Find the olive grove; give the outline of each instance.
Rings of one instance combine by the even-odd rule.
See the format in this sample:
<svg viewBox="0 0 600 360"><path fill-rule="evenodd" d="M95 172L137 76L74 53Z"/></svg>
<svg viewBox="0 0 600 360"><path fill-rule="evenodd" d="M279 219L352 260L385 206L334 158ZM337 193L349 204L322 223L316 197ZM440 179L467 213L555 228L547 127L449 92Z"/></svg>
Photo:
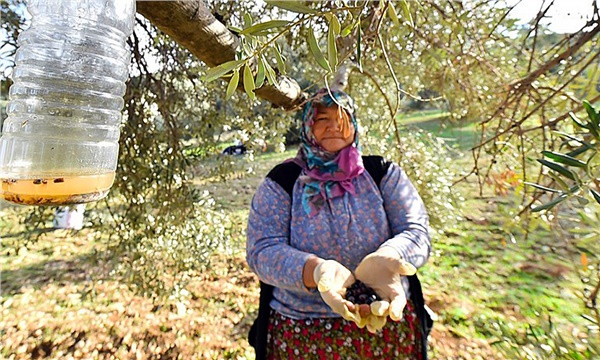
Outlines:
<svg viewBox="0 0 600 360"><path fill-rule="evenodd" d="M600 282L597 244L600 239L600 163L596 155L600 149L598 104L600 100L599 2L589 0L588 21L573 34L555 34L543 22L554 2L543 2L536 17L524 25L510 13L516 2L492 1L383 0L376 1L138 1L135 32L128 42L132 52L131 74L126 93L117 181L107 199L95 205L91 221L102 230L100 237L110 251L103 255L114 262L114 271L130 281L140 291L154 297L179 291L188 271L210 266L208 257L214 249L229 250L231 239L243 239L243 219L216 209L212 195L197 188L198 183L223 181L252 170L252 157L264 151L280 151L293 144L298 122L295 112L311 92L323 86L342 86L357 102L363 152L382 154L400 163L415 182L431 214L435 237L462 219L459 198L478 194L457 194L452 185L469 178L479 183L480 192L500 174L514 173L519 184L521 201L508 211L506 229L519 228L525 232L543 222L560 233L576 228L592 229L576 238L588 265L581 275L590 285L586 300L590 303L588 316L597 326L600 320L596 299ZM470 169L456 169L448 166L452 144L401 123L400 116L410 111L411 103L443 110L448 124L474 124L479 136L467 150L473 159ZM2 0L3 58L13 59L19 32L25 27L23 1ZM36 227L49 216L49 208L21 210L27 241L36 241ZM222 144L237 138L252 149L246 161L230 161L220 155ZM559 205L567 205L568 220L559 221ZM4 79L2 95L6 95L10 79Z"/></svg>

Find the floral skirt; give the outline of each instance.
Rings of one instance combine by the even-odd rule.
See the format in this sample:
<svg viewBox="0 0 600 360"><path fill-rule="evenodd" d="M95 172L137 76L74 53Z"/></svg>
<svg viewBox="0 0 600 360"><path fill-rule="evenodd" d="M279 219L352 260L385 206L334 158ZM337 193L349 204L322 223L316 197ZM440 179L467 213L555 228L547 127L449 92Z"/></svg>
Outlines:
<svg viewBox="0 0 600 360"><path fill-rule="evenodd" d="M366 328L359 329L354 322L345 320L341 318L320 318L296 320L289 318L271 310L268 327L267 356L268 360L285 359L409 359L422 360L420 325L415 313L413 304L409 300L404 310L404 316L400 321L394 322L389 319L385 327L375 334L370 333Z"/></svg>

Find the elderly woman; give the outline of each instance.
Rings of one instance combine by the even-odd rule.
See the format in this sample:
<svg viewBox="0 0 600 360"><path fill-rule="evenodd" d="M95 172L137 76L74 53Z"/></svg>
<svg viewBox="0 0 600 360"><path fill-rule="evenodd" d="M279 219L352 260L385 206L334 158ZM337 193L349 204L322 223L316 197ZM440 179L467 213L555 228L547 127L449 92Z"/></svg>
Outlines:
<svg viewBox="0 0 600 360"><path fill-rule="evenodd" d="M320 89L305 106L303 113L302 142L296 157L275 167L259 187L252 201L247 232L247 259L249 266L262 282L273 287L269 302L266 353L268 359L421 359L427 357L423 347L423 333L411 295L410 275L427 262L430 251L430 239L428 233L428 218L422 200L406 175L397 164L380 162L374 166L381 174L381 179L374 179L372 171L365 171L365 160L373 157L362 157L358 147L357 123L352 99L343 92ZM374 290L379 299L369 304L354 303L345 298L347 289L359 281Z"/></svg>

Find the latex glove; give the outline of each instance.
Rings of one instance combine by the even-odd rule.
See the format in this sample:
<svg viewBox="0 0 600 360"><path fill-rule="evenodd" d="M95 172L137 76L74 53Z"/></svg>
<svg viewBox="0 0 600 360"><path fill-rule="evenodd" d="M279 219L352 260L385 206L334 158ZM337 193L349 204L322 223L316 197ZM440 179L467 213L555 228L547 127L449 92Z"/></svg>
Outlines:
<svg viewBox="0 0 600 360"><path fill-rule="evenodd" d="M355 282L355 278L349 270L338 262L334 260L326 260L319 263L315 268L313 272L313 277L319 292L323 300L332 310L341 315L344 319L354 321L359 327L363 327L367 324L361 317L356 306L343 297L348 287Z"/></svg>
<svg viewBox="0 0 600 360"><path fill-rule="evenodd" d="M401 280L403 276L412 275L416 273L416 268L411 264L402 259L396 250L390 247L381 247L376 251L366 256L357 267L355 273L356 278L374 290L381 297L383 302L388 302L389 306L385 310L376 312L382 316L389 315L392 320L397 321L401 319L406 302L406 295ZM374 305L379 306L387 307L384 305Z"/></svg>
<svg viewBox="0 0 600 360"><path fill-rule="evenodd" d="M368 332L375 333L382 329L385 325L387 321L387 317L389 312L389 301L379 300L381 301L375 301L370 304L370 314L368 318L367 325Z"/></svg>

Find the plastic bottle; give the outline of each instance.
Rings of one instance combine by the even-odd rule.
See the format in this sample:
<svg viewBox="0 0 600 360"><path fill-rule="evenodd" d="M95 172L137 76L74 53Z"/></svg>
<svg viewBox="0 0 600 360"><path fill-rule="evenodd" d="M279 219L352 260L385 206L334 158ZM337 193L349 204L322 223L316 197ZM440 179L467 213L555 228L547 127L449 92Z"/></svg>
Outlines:
<svg viewBox="0 0 600 360"><path fill-rule="evenodd" d="M55 205L83 203L103 198L113 184L118 156L118 143L122 110L130 57L126 42L132 31L135 18L135 0L29 0L26 7L32 16L30 28L20 34L12 78L14 82L9 91L8 116L4 123L0 140L0 197L18 204L41 205Z"/></svg>

